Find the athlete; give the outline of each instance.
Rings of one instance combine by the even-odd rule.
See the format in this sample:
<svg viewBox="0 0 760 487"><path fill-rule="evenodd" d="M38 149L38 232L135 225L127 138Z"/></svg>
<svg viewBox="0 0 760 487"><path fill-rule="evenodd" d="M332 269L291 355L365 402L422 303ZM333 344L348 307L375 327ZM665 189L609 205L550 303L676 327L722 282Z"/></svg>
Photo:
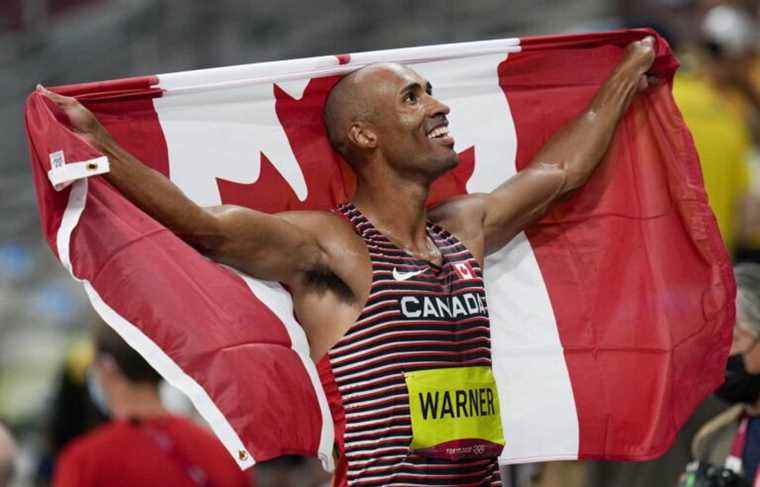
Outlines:
<svg viewBox="0 0 760 487"><path fill-rule="evenodd" d="M203 209L184 195L174 184L120 147L93 115L75 100L38 88L67 114L73 128L110 159L111 171L103 176L139 207L204 254L252 276L285 283L293 296L296 314L305 331L330 402L335 423L338 464L334 485L500 485L496 458L503 444L495 387L490 370L490 331L482 278L485 255L498 250L560 198L583 185L604 156L619 121L635 95L654 81L646 75L654 60L653 37L628 44L624 56L584 111L553 135L525 169L488 194L470 194L449 200L429 211L424 206L432 182L459 163L447 122L448 107L433 97L431 84L410 68L395 64L374 64L347 75L333 88L326 102L324 117L330 142L356 172L357 188L354 197L331 212L303 211L267 214L231 205Z"/></svg>

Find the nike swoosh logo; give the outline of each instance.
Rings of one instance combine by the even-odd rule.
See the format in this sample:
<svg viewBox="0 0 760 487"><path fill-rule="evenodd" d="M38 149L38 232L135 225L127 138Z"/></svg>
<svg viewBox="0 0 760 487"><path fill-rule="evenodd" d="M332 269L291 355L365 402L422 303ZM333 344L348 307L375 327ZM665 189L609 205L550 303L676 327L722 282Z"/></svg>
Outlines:
<svg viewBox="0 0 760 487"><path fill-rule="evenodd" d="M394 267L392 272L394 280L400 281L404 281L410 278L423 273L427 270L427 267L421 270L408 272L400 272Z"/></svg>

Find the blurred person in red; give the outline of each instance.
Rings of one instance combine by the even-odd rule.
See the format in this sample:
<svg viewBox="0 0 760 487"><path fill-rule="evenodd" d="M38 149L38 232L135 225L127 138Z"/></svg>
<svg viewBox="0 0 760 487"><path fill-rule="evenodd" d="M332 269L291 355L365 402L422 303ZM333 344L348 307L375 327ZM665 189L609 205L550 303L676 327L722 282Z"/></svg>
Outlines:
<svg viewBox="0 0 760 487"><path fill-rule="evenodd" d="M90 388L95 400L109 412L112 420L68 444L57 461L54 474L55 487L126 486L240 487L253 485L249 473L242 472L218 440L208 431L185 418L171 414L164 408L159 395L160 376L112 330L102 323L95 327L94 340L96 356L89 372Z"/></svg>

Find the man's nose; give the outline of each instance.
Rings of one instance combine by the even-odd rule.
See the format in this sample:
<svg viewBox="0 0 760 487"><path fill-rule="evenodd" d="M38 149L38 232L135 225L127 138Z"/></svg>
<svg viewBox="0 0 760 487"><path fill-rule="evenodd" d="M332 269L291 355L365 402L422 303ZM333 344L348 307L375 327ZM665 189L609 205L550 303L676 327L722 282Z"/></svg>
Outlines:
<svg viewBox="0 0 760 487"><path fill-rule="evenodd" d="M433 102L432 108L431 117L442 115L447 115L451 112L449 106L435 98L431 96L432 104Z"/></svg>

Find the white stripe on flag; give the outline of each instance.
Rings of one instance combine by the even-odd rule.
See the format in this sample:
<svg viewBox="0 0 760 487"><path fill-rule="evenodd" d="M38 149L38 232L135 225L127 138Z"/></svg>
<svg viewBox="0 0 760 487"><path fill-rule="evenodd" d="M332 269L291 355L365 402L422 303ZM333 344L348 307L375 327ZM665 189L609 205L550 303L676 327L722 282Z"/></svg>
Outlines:
<svg viewBox="0 0 760 487"><path fill-rule="evenodd" d="M259 84L267 84L337 75L342 75L370 64L382 62L392 62L408 64L418 64L432 62L444 62L465 57L471 58L491 54L505 57L506 53L520 51L520 38L503 39L435 45L351 53L349 64L339 64L337 56L323 56L189 71L160 74L158 87L164 90L164 96L168 96L243 87Z"/></svg>
<svg viewBox="0 0 760 487"><path fill-rule="evenodd" d="M87 178L73 182L68 202L56 236L56 240L59 257L62 263L71 273L73 277L81 282L92 305L101 318L121 336L127 344L139 352L151 366L163 376L165 380L188 396L200 414L207 422L228 451L242 469L253 467L255 460L220 410L216 406L203 388L190 376L184 373L182 369L137 327L122 317L105 303L89 281L80 279L74 274L70 256L70 246L71 236L79 221L86 204L88 189Z"/></svg>
<svg viewBox="0 0 760 487"><path fill-rule="evenodd" d="M70 258L70 238L73 231L76 226L85 207L88 183L86 178L74 182L71 187L68 202L56 235L56 245L59 258L64 268L76 279L78 279L74 274Z"/></svg>
<svg viewBox="0 0 760 487"><path fill-rule="evenodd" d="M577 459L579 444L579 426L571 383L551 303L536 260L528 240L522 232L504 248L487 259L485 281L489 296L499 297L488 301L491 320L492 354L506 445L499 460L501 464Z"/></svg>

